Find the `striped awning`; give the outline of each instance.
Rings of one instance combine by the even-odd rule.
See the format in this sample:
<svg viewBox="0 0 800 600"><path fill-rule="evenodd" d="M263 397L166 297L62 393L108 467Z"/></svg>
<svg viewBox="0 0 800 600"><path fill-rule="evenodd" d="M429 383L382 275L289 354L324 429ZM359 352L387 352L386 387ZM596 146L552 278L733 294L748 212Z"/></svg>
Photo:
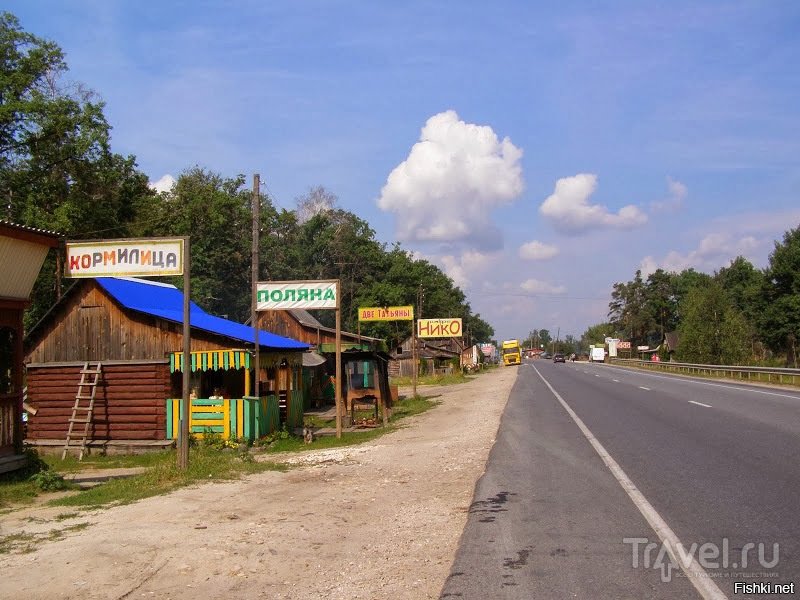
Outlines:
<svg viewBox="0 0 800 600"><path fill-rule="evenodd" d="M245 350L215 350L211 351L195 351L191 352L191 371L228 370L244 368L249 369L251 365L251 353ZM170 371L173 373L177 371L183 371L183 352L173 352L169 354L170 362Z"/></svg>

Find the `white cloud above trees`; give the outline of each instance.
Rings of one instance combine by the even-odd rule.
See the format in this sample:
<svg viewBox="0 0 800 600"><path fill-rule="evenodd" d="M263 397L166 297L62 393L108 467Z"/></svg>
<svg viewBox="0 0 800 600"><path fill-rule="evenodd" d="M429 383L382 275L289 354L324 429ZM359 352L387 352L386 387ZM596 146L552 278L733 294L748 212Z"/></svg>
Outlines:
<svg viewBox="0 0 800 600"><path fill-rule="evenodd" d="M556 246L550 245L534 240L524 244L520 247L518 252L520 257L527 260L533 260L535 261L551 259L559 254L559 250Z"/></svg>
<svg viewBox="0 0 800 600"><path fill-rule="evenodd" d="M582 173L574 176L559 179L556 183L554 191L541 205L539 209L540 214L551 222L555 229L566 234L578 234L592 229L603 228L632 229L647 222L647 216L641 209L634 205L625 206L613 213L605 206L598 204L592 204L588 201L597 188L597 175Z"/></svg>
<svg viewBox="0 0 800 600"><path fill-rule="evenodd" d="M645 277L660 268L669 272L679 272L685 269L694 268L703 272L711 272L724 266L730 261L740 255L747 257L761 246L762 242L750 235L738 236L726 233L712 233L705 236L694 250L684 253L669 251L661 260L649 255L644 257L640 263L639 267Z"/></svg>
<svg viewBox="0 0 800 600"><path fill-rule="evenodd" d="M164 174L161 178L154 182L149 182L149 187L159 193L171 191L177 180L170 174Z"/></svg>
<svg viewBox="0 0 800 600"><path fill-rule="evenodd" d="M489 126L466 123L452 109L430 117L422 129L419 140L411 149L407 158L392 170L377 202L379 209L396 214L397 235L401 242L467 243L474 248L496 248L501 244L500 233L491 220L491 210L512 202L522 193L524 185L520 161L523 153L507 136L501 140Z"/></svg>

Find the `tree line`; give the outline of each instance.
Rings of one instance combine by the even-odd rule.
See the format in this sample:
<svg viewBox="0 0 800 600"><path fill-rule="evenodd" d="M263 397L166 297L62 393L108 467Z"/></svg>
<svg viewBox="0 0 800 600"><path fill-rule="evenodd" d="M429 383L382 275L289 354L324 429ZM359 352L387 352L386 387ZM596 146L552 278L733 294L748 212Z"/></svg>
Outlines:
<svg viewBox="0 0 800 600"><path fill-rule="evenodd" d="M68 69L62 50L53 42L24 31L15 15L0 12L0 153L0 217L15 223L58 232L72 240L191 235L191 283L193 300L208 312L242 322L249 318L251 288L252 196L243 175L228 177L196 165L183 171L170 191L158 193L149 187L147 175L138 170L135 156L113 153L110 142L112 129L104 114L104 102L93 92L66 79ZM418 259L398 244L380 243L367 222L339 206L337 196L322 187L311 187L292 210L278 208L268 195L258 193L260 213L259 280L340 279L341 285L342 327L353 332L358 328L357 309L361 306L415 305L425 316L462 318L471 342L488 342L494 334L493 328L472 310L464 294L447 275L429 261ZM58 273L57 257L51 252L38 279L25 318L26 329L37 322L64 291ZM361 323L361 334L386 339L391 346L411 334L410 322ZM314 313L325 325L332 325L333 314L329 311Z"/></svg>
<svg viewBox="0 0 800 600"><path fill-rule="evenodd" d="M800 227L784 232L782 240L775 242L766 267L760 270L741 255L713 274L705 274L689 268L679 272L669 272L659 269L644 278L638 269L631 281L614 283L607 321L590 327L582 338L588 343L603 342L605 335L630 341L634 349L638 345L663 346L666 333L677 332L677 344L673 358L685 362L738 365L753 364L797 367L800 338Z"/></svg>

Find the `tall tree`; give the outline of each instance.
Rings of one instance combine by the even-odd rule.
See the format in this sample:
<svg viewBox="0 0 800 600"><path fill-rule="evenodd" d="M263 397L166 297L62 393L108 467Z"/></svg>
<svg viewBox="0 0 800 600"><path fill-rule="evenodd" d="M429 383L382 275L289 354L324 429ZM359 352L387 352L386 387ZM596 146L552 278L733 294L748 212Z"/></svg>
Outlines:
<svg viewBox="0 0 800 600"><path fill-rule="evenodd" d="M181 174L172 190L163 194L147 214L143 214L139 229L147 235L160 236L189 235L191 243L191 274L192 298L202 307L212 313L240 321L246 320L250 312L250 254L251 242L249 234L251 221L249 206L251 194L245 187L244 176L230 179L196 167Z"/></svg>
<svg viewBox="0 0 800 600"><path fill-rule="evenodd" d="M789 365L797 368L800 351L800 278L800 227L785 232L782 243L776 242L774 251L770 255L763 288L764 308L760 322L761 334L771 348L777 352L785 353Z"/></svg>
<svg viewBox="0 0 800 600"><path fill-rule="evenodd" d="M103 114L104 105L94 94L77 85L63 84L63 77L67 69L61 50L56 44L23 31L16 17L8 13L0 13L0 196L3 216L18 223L59 232L72 239L125 236L137 207L152 195L145 176L137 171L134 157L123 157L110 152L110 128ZM55 260L52 254L45 263L32 295L33 300L25 318L26 326L33 324L56 299Z"/></svg>
<svg viewBox="0 0 800 600"><path fill-rule="evenodd" d="M719 282L712 280L708 285L693 287L683 301L681 309L684 316L679 329L679 343L676 355L680 361L706 364L725 364L732 365L745 364L750 355L750 327L743 315L728 298Z"/></svg>

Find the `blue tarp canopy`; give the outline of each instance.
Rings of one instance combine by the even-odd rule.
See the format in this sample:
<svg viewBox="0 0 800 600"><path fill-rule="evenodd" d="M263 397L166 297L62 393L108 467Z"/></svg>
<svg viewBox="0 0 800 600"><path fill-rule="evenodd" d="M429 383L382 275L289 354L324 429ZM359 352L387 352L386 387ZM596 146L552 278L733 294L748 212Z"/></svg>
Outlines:
<svg viewBox="0 0 800 600"><path fill-rule="evenodd" d="M99 285L120 304L128 309L174 322L183 325L183 293L174 285L132 278L96 277ZM237 341L251 344L255 343L254 328L208 314L194 302L190 302L190 324L192 328L227 337ZM269 349L305 351L309 348L308 344L259 329L259 347Z"/></svg>

